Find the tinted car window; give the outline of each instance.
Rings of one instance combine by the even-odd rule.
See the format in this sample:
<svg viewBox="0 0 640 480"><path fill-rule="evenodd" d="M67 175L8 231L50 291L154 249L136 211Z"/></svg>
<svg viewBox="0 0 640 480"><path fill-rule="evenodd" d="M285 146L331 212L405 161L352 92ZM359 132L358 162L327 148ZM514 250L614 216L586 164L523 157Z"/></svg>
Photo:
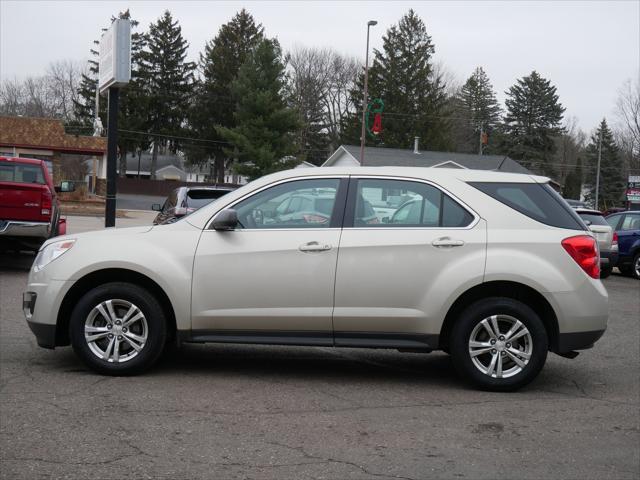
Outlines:
<svg viewBox="0 0 640 480"><path fill-rule="evenodd" d="M240 202L233 207L237 212L241 227L246 229L289 228L330 228L334 207L340 179L314 179L312 180L297 180L284 183L264 190ZM322 210L317 208L321 199ZM281 207L285 205L286 209Z"/></svg>
<svg viewBox="0 0 640 480"><path fill-rule="evenodd" d="M442 224L443 227L463 227L471 223L473 218L469 212L468 212L455 202L449 197L445 195L443 203Z"/></svg>
<svg viewBox="0 0 640 480"><path fill-rule="evenodd" d="M189 190L187 193L187 207L197 209L212 202L214 200L223 196L228 193L228 191L222 190L206 190Z"/></svg>
<svg viewBox="0 0 640 480"><path fill-rule="evenodd" d="M616 229L618 224L621 217L621 215L613 215L615 216L610 216L606 218L607 223L615 230Z"/></svg>
<svg viewBox="0 0 640 480"><path fill-rule="evenodd" d="M6 162L0 162L0 181L23 183L31 183L44 184L45 182L41 167L37 165L31 165L17 164Z"/></svg>
<svg viewBox="0 0 640 480"><path fill-rule="evenodd" d="M601 215L589 213L584 213L578 212L578 214L585 222L589 222L594 225L600 225L607 226L609 225L603 216Z"/></svg>
<svg viewBox="0 0 640 480"><path fill-rule="evenodd" d="M357 185L353 226L358 227L446 227L451 228L468 226L473 220L473 216L456 202L437 188L426 183L400 180L374 179L359 179Z"/></svg>
<svg viewBox="0 0 640 480"><path fill-rule="evenodd" d="M470 182L471 185L500 202L537 221L554 227L577 230L586 230L586 227L580 218L558 194L548 184L528 183L482 182Z"/></svg>

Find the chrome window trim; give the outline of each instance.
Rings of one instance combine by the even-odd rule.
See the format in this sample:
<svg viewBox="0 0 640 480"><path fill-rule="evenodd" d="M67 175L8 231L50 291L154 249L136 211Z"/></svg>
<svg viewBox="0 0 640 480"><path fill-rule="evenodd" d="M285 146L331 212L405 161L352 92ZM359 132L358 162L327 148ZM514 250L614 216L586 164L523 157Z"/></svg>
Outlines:
<svg viewBox="0 0 640 480"><path fill-rule="evenodd" d="M401 176L357 175L352 175L350 180L392 180L411 181L430 185L449 196L453 200L466 210L473 218L472 222L468 225L464 227L439 227L400 226L392 227L388 226L374 227L343 227L343 230L364 230L368 231L391 230L471 230L477 225L482 217L458 197L442 186L431 181L420 178Z"/></svg>
<svg viewBox="0 0 640 480"><path fill-rule="evenodd" d="M333 175L323 175L301 176L287 178L271 183L256 190L254 190L226 205L214 213L207 223L204 230L214 230L212 224L218 214L225 209L232 208L237 204L252 196L257 194L265 190L279 185L285 183L302 180L331 179L338 180L351 177L348 174L338 175ZM268 228L263 229L255 228L234 229L233 231L292 231L297 230L310 231L314 230L318 231L341 230L340 228L275 228L274 229Z"/></svg>

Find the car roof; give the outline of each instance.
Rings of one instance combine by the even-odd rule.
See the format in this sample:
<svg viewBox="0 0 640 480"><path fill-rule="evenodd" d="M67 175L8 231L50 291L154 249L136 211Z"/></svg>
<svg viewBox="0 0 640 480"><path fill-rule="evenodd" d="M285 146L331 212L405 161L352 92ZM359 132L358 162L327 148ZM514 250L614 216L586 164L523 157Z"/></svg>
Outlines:
<svg viewBox="0 0 640 480"><path fill-rule="evenodd" d="M287 170L275 173L262 178L270 181L295 177L314 176L343 176L347 175L362 176L378 176L413 177L419 179L434 179L455 178L463 181L529 183L548 183L550 178L541 176L484 170L478 170L454 168L412 167L395 166L391 167L364 167L323 167Z"/></svg>
<svg viewBox="0 0 640 480"><path fill-rule="evenodd" d="M41 165L45 162L43 161L44 160L21 157L10 157L0 156L0 160L2 161L6 161L14 163L23 164L37 165Z"/></svg>

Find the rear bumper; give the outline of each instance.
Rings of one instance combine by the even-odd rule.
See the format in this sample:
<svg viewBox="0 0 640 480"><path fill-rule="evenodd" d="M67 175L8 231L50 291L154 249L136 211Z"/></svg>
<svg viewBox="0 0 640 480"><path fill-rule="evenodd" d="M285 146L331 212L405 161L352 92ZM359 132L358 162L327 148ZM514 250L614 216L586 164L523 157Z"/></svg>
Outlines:
<svg viewBox="0 0 640 480"><path fill-rule="evenodd" d="M618 261L619 255L617 251L614 252L610 251L600 251L601 263L601 268L604 267L612 268L618 265Z"/></svg>
<svg viewBox="0 0 640 480"><path fill-rule="evenodd" d="M558 338L557 353L566 353L577 350L582 350L592 348L596 341L601 338L605 330L597 330L595 331L565 333L561 333Z"/></svg>
<svg viewBox="0 0 640 480"><path fill-rule="evenodd" d="M0 237L20 237L43 238L48 238L50 234L50 222L35 222L27 221L7 220L1 221L0 219Z"/></svg>

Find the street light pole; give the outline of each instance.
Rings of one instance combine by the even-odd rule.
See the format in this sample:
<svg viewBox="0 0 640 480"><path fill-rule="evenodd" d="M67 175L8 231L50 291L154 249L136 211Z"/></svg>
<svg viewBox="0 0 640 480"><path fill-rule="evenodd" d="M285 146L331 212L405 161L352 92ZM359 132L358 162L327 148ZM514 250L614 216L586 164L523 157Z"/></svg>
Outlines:
<svg viewBox="0 0 640 480"><path fill-rule="evenodd" d="M600 129L599 142L598 160L597 165L596 186L595 203L595 209L598 210L599 193L600 173L601 158L602 148L602 125Z"/></svg>
<svg viewBox="0 0 640 480"><path fill-rule="evenodd" d="M365 63L365 75L364 84L363 105L361 135L360 163L361 166L364 166L364 159L365 137L365 121L366 111L368 96L368 64L369 42L369 37L370 27L377 25L377 21L373 20L369 20L367 24L366 58Z"/></svg>

